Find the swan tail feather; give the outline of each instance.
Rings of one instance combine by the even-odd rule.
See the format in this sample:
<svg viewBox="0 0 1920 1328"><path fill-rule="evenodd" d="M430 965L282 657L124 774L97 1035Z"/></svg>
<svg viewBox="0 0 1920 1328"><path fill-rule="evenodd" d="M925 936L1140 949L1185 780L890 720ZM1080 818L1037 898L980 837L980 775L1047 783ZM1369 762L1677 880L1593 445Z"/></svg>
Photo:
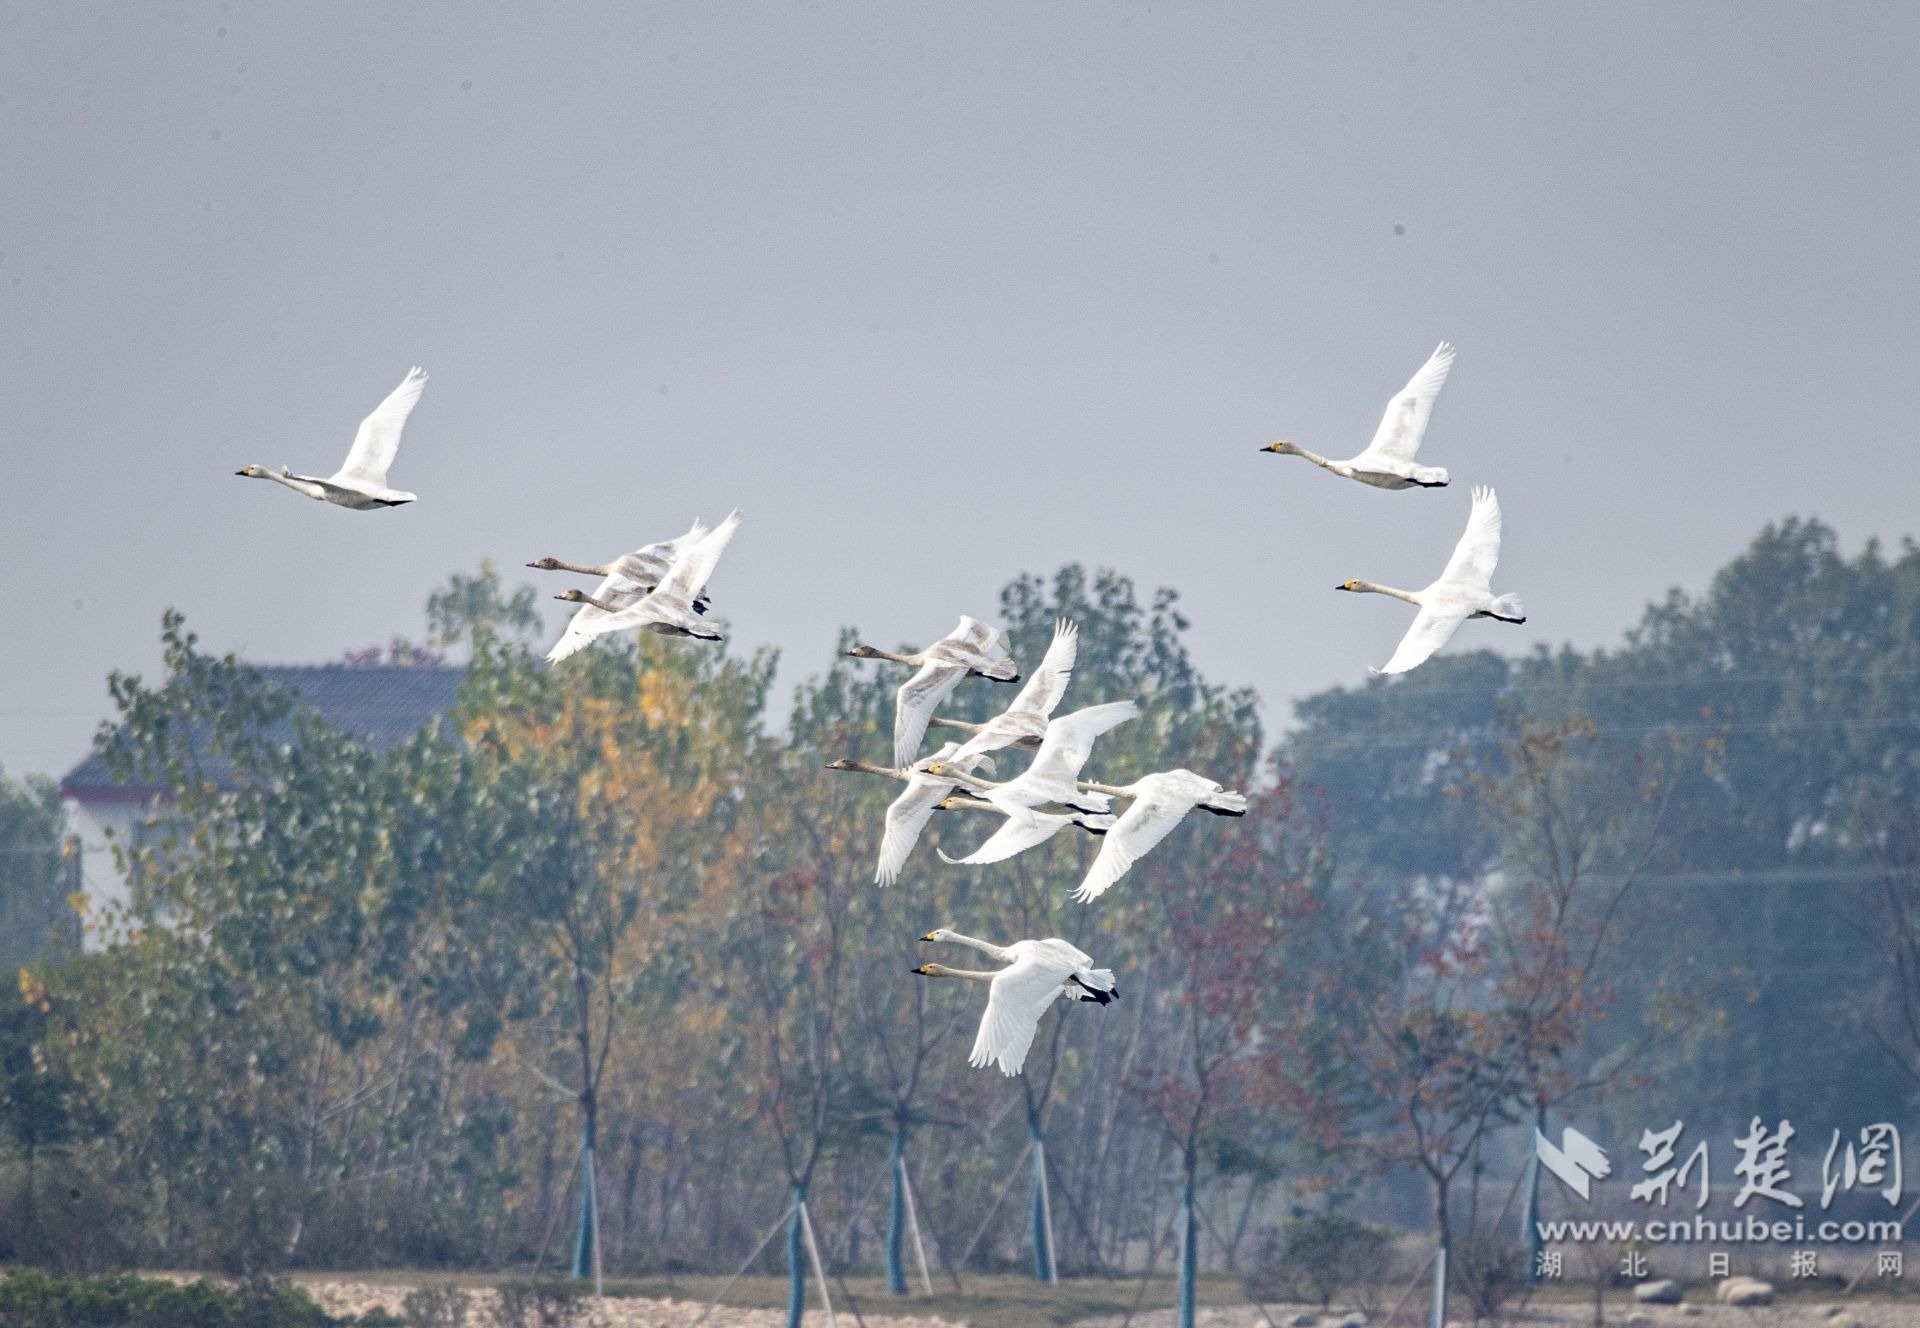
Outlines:
<svg viewBox="0 0 1920 1328"><path fill-rule="evenodd" d="M1203 809L1218 815L1235 816L1246 816L1249 802L1244 794L1234 790L1224 790L1213 795L1206 801L1200 804Z"/></svg>

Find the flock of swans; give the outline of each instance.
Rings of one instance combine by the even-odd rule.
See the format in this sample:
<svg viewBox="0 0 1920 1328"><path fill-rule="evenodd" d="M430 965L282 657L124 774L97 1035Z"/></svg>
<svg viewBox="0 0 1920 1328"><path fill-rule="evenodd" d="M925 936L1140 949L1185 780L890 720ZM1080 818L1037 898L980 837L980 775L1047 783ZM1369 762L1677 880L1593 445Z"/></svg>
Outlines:
<svg viewBox="0 0 1920 1328"><path fill-rule="evenodd" d="M937 852L951 866L997 863L1046 843L1070 826L1100 838L1101 845L1073 897L1086 904L1100 897L1195 810L1226 816L1246 815L1247 797L1185 768L1151 773L1119 786L1081 779L1096 739L1140 713L1130 699L1096 704L1055 717L1077 663L1078 633L1073 622L1059 621L1044 657L1005 711L982 724L936 716L937 709L968 676L1011 685L1022 680L1006 633L964 614L953 632L917 652L901 654L859 643L847 655L896 663L916 670L896 691L892 765L882 766L842 757L825 768L893 778L906 786L887 809L875 877L881 887L897 882L934 812L969 810L997 815L1001 822L973 852L957 859ZM722 635L702 619L710 606L706 586L742 519L737 509L712 528L697 520L687 532L595 565L541 557L527 566L601 578L590 592L572 588L554 597L580 606L545 658L557 663L605 636L636 629L712 641ZM1114 975L1064 939L1020 940L1005 947L937 928L919 941L970 946L1004 967L991 971L960 970L929 962L913 973L987 983L990 990L969 1064L1018 1075L1047 1008L1060 998L1107 1004L1119 995ZM1428 659L1469 617L1524 623L1522 600L1490 589L1501 543L1501 510L1491 487L1475 487L1467 527L1438 579L1413 592L1355 579L1336 589L1393 596L1417 606L1415 620L1380 674L1404 673ZM1345 461L1329 460L1287 439L1261 450L1302 457L1335 474L1380 489L1439 488L1451 482L1447 469L1417 464L1416 454L1456 353L1444 340L1388 407L1369 447ZM355 510L400 506L418 497L387 485L405 425L423 390L427 376L417 366L360 426L343 467L325 479L247 465L237 475L275 481L308 497ZM1026 769L1001 782L991 754L1008 748L1033 752ZM965 737L920 755L929 727L958 731Z"/></svg>

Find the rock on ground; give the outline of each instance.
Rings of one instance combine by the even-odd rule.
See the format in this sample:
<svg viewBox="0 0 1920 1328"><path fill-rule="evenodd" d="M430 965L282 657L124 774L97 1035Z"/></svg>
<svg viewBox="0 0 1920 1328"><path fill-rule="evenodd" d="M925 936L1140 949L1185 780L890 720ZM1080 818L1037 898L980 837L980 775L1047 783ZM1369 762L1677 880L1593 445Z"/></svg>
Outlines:
<svg viewBox="0 0 1920 1328"><path fill-rule="evenodd" d="M1771 1284L1757 1279L1743 1277L1728 1279L1722 1282L1716 1294L1717 1298L1727 1305L1738 1307L1764 1306L1772 1304L1776 1290Z"/></svg>

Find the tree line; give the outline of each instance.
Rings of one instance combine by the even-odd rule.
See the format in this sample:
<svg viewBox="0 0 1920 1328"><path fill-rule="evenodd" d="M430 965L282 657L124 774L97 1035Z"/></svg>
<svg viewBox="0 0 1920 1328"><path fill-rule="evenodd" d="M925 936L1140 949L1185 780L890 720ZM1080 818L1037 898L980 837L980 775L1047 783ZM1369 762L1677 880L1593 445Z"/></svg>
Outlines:
<svg viewBox="0 0 1920 1328"><path fill-rule="evenodd" d="M766 1270L800 1262L799 1198L830 1267L883 1270L904 1291L918 1227L935 1277L987 1267L1112 1274L1175 1264L1270 1272L1348 1210L1436 1232L1468 1296L1512 1278L1516 1228L1480 1184L1516 1156L1515 1130L1571 1105L1640 1125L1671 1106L1718 1117L1909 1100L1920 962L1918 554L1841 556L1824 526L1770 527L1701 599L1658 603L1618 651L1442 655L1406 678L1306 697L1288 734L1269 744L1252 694L1210 682L1190 658L1176 596L1075 567L1009 584L1000 607L1018 659L1038 659L1058 616L1080 624L1072 704L1135 698L1142 716L1101 739L1095 764L1115 776L1185 765L1253 796L1246 819L1193 818L1093 908L1068 898L1098 843L1079 833L987 869L940 864L991 829L978 813L940 812L899 885L871 883L891 782L823 770L837 756L885 759L896 678L843 659L801 685L780 724L769 709L774 660L649 639L541 667L528 647L531 603L489 574L457 580L429 606L437 646L471 651L460 703L447 721L381 753L327 728L234 659L208 656L170 614L162 681L117 677L103 747L118 768L167 790L168 820L130 860L142 888L129 916L87 920L115 943L90 954L55 947L24 967L0 1029L10 1254L41 1262L255 1268L383 1264L729 1272L754 1253ZM995 939L1063 935L1120 975L1121 1001L1052 1011L1018 1079L966 1066L979 994L911 976L935 925ZM0 810L40 847L6 904L62 878L46 790L9 786ZM978 721L1003 697L963 687L949 713ZM1849 988L1821 969L1853 923Z"/></svg>

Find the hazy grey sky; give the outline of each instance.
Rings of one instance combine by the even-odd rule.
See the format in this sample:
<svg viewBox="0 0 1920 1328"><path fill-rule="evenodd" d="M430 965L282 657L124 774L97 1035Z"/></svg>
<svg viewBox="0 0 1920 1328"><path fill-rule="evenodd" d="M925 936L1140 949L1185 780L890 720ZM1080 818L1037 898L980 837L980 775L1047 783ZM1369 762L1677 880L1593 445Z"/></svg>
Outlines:
<svg viewBox="0 0 1920 1328"><path fill-rule="evenodd" d="M842 623L884 642L932 639L1016 574L1078 560L1182 589L1203 669L1260 690L1277 725L1295 695L1366 677L1407 626L1402 605L1332 593L1349 576L1420 586L1445 562L1478 481L1497 485L1507 517L1498 589L1526 595L1528 625L1469 624L1455 645L1607 644L1670 584L1697 589L1770 518L1817 513L1852 545L1915 530L1920 5L1510 5L262 5L146 0L0 7L0 559L0 764L56 774L84 754L112 667L156 671L159 614L178 605L209 648L298 663L421 630L425 595L451 572L549 554L595 560L739 505L747 517L713 588L739 645L778 644L790 679L821 666ZM1386 401L1444 336L1460 348L1422 458L1453 469L1453 488L1384 494L1254 450L1279 435L1339 456L1364 446ZM363 416L418 362L432 375L392 476L422 501L397 511L350 513L231 475L245 462L330 473Z"/></svg>

